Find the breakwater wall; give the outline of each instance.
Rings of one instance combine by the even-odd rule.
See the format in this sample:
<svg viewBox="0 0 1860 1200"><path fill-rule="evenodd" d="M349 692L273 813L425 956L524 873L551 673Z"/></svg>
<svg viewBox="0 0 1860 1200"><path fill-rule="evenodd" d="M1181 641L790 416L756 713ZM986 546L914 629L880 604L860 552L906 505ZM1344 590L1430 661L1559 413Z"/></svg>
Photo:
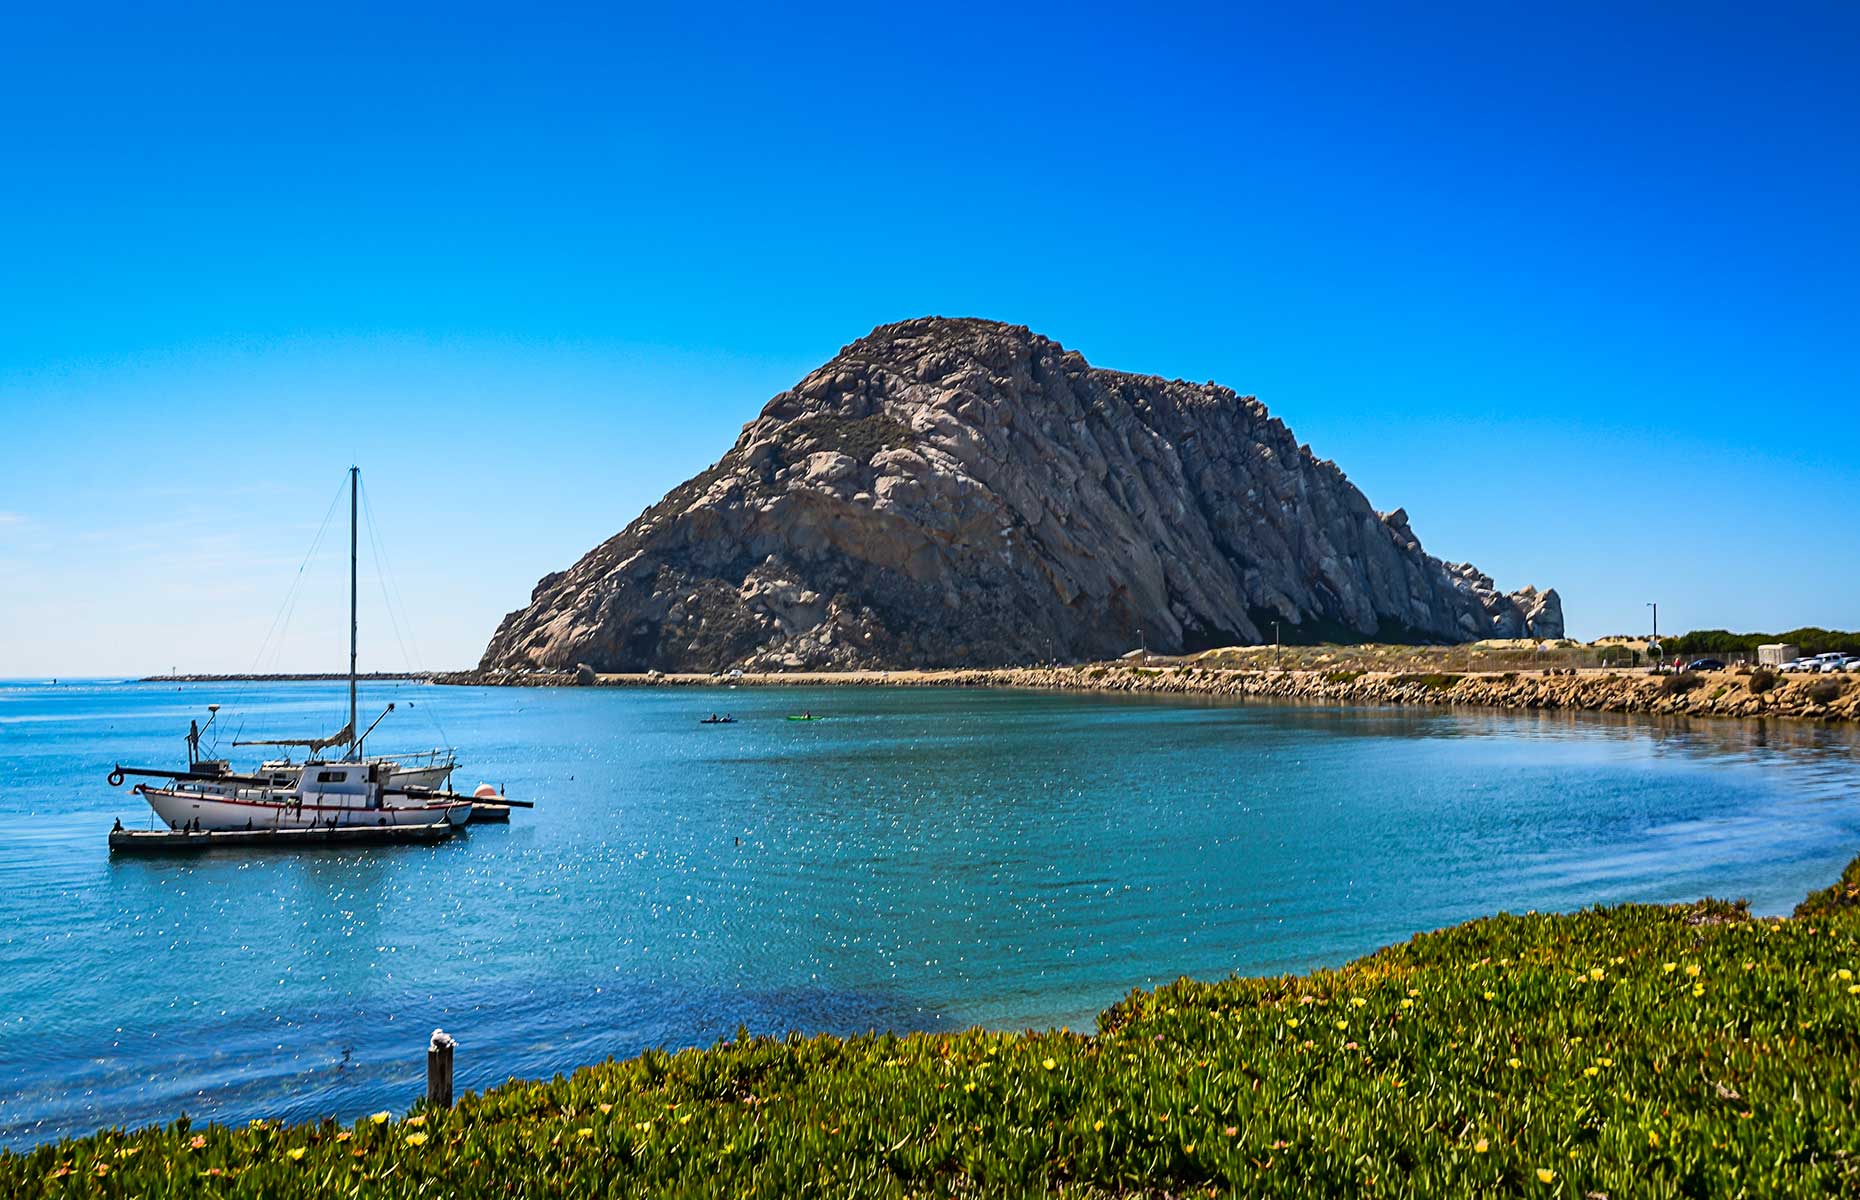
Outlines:
<svg viewBox="0 0 1860 1200"><path fill-rule="evenodd" d="M1625 670L1466 673L1235 669L1200 666L1190 662L1150 665L1121 662L1080 666L757 673L731 678L708 674L634 674L462 672L435 676L436 683L511 686L719 686L727 683L750 686L921 686L1005 688L1226 697L1347 704L1453 706L1743 718L1772 717L1828 722L1860 721L1860 678L1851 675L1765 676L1727 671L1672 677Z"/></svg>

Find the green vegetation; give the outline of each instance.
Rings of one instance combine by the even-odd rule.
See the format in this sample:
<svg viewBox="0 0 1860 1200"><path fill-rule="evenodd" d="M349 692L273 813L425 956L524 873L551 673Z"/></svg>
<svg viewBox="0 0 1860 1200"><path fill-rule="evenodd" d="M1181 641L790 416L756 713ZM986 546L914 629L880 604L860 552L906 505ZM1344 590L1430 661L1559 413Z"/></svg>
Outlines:
<svg viewBox="0 0 1860 1200"><path fill-rule="evenodd" d="M1702 675L1688 671L1679 671L1662 678L1659 691L1668 695L1680 695L1691 691L1703 685L1706 681Z"/></svg>
<svg viewBox="0 0 1860 1200"><path fill-rule="evenodd" d="M1326 682L1334 684L1343 684L1351 682L1361 677L1365 672L1361 670L1339 670L1325 673L1323 677Z"/></svg>
<svg viewBox="0 0 1860 1200"><path fill-rule="evenodd" d="M1759 668L1751 672L1747 680L1747 685L1750 692L1756 695L1764 694L1774 689L1780 678L1777 672L1767 668Z"/></svg>
<svg viewBox="0 0 1860 1200"><path fill-rule="evenodd" d="M1855 910L1860 910L1860 858L1856 858L1847 865L1838 881L1829 887L1810 894L1796 909L1794 915L1798 919L1822 918L1829 919L1845 915L1854 915Z"/></svg>
<svg viewBox="0 0 1860 1200"><path fill-rule="evenodd" d="M1100 1032L737 1039L700 1052L654 1053L539 1083L512 1082L443 1110L366 1118L353 1125L215 1127L109 1132L0 1157L0 1193L9 1196L270 1197L968 1195L1780 1196L1853 1195L1860 1184L1860 859L1836 886L1807 899L1792 920L1750 920L1741 905L1624 906L1563 916L1503 915L1418 937L1332 972L1172 986L1130 996L1100 1017Z"/></svg>
<svg viewBox="0 0 1860 1200"><path fill-rule="evenodd" d="M1845 690L1844 681L1833 678L1821 678L1813 681L1806 687L1805 694L1812 702L1823 704L1831 703L1839 698Z"/></svg>
<svg viewBox="0 0 1860 1200"><path fill-rule="evenodd" d="M1828 652L1860 653L1860 632L1829 630L1813 627L1805 627L1782 633L1735 633L1720 629L1691 631L1680 636L1661 639L1665 654L1683 657L1709 655L1743 654L1754 658L1758 645L1772 643L1785 643L1797 646L1805 656Z"/></svg>

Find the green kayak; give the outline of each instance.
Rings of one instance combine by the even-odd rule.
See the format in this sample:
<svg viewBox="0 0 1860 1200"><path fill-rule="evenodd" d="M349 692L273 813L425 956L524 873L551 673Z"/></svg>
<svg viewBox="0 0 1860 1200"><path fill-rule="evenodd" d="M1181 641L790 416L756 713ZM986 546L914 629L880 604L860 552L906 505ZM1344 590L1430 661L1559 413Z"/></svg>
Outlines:
<svg viewBox="0 0 1860 1200"><path fill-rule="evenodd" d="M823 716L813 715L789 715L786 719L792 721L815 721L827 719Z"/></svg>

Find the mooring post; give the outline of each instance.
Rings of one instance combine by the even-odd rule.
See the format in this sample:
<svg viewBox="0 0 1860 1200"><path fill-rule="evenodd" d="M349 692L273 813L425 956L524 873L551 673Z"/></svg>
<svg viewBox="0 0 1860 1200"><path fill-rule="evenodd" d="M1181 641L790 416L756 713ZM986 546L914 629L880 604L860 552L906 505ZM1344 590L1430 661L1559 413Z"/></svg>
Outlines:
<svg viewBox="0 0 1860 1200"><path fill-rule="evenodd" d="M455 1040L441 1029L434 1029L429 1045L427 1064L427 1101L430 1106L448 1108L452 1105L453 1093L453 1067Z"/></svg>

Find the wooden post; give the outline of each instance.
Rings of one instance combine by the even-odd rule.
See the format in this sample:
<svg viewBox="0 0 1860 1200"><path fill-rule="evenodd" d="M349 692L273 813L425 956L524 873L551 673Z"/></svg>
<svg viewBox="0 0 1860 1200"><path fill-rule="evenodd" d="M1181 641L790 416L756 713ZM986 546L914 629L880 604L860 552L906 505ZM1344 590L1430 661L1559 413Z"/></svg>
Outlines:
<svg viewBox="0 0 1860 1200"><path fill-rule="evenodd" d="M434 1029L429 1045L427 1064L427 1101L429 1106L447 1108L453 1104L453 1065L455 1040L441 1029Z"/></svg>

